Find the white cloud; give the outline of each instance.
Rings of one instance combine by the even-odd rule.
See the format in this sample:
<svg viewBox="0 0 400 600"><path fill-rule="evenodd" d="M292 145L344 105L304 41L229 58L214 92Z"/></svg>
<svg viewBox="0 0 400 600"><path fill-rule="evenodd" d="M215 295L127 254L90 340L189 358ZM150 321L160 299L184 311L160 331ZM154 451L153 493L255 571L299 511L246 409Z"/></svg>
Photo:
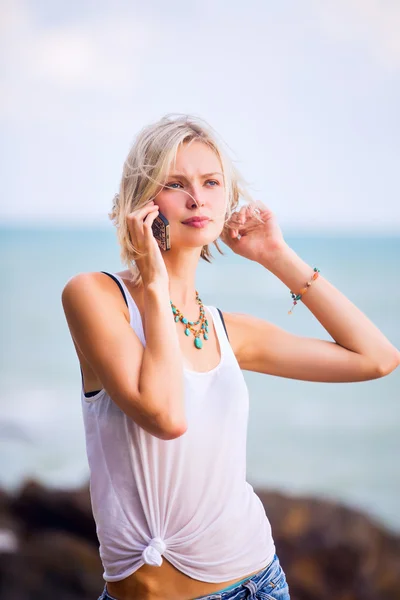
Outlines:
<svg viewBox="0 0 400 600"><path fill-rule="evenodd" d="M125 19L121 15L114 18L99 19L89 23L70 26L53 30L43 35L35 40L33 74L39 78L43 77L49 84L79 92L86 88L100 92L115 87L122 93L130 91L134 82L139 78L142 64L142 56L149 43L149 37L154 34L154 26L149 31L149 25Z"/></svg>
<svg viewBox="0 0 400 600"><path fill-rule="evenodd" d="M144 64L143 58L149 48L153 36L158 35L156 22L143 17L118 13L109 15L99 10L86 19L78 19L72 23L47 26L36 21L31 3L18 0L7 2L3 0L1 7L2 19L0 28L1 80L0 119L8 122L43 117L44 107L48 117L63 117L65 94L68 94L68 101L82 101L82 94L89 92L109 96L117 91L122 95L130 94L141 76L141 70Z"/></svg>

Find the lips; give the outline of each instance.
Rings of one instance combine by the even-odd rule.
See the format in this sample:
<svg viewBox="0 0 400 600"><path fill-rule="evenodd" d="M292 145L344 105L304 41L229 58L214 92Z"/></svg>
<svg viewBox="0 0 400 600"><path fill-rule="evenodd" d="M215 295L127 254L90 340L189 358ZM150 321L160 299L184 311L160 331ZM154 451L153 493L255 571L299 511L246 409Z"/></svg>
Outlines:
<svg viewBox="0 0 400 600"><path fill-rule="evenodd" d="M190 224L199 223L203 222L204 223L209 221L209 218L207 217L193 217L183 221L183 224Z"/></svg>
<svg viewBox="0 0 400 600"><path fill-rule="evenodd" d="M195 217L187 220L183 222L183 224L193 228L198 228L198 229L206 227L210 221L208 217Z"/></svg>

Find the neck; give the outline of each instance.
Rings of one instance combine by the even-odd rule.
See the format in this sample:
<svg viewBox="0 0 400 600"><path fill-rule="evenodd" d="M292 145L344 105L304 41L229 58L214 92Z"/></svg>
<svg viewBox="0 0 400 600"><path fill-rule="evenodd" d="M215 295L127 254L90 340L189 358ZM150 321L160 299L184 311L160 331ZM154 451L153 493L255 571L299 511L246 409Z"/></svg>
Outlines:
<svg viewBox="0 0 400 600"><path fill-rule="evenodd" d="M172 250L163 253L163 257L166 265L169 277L169 285L170 299L183 313L186 309L197 312L197 306L195 290L196 290L196 271L200 254L200 249L196 248L190 249L186 252L173 253ZM201 293L199 289L200 298Z"/></svg>

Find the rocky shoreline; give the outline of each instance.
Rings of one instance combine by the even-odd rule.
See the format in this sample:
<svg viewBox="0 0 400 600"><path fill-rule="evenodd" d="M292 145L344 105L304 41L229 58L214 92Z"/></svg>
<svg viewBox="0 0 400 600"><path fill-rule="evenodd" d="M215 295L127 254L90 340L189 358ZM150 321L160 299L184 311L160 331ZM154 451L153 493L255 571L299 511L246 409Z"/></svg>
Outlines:
<svg viewBox="0 0 400 600"><path fill-rule="evenodd" d="M276 492L256 490L263 503L272 525L278 556L287 576L292 600L400 600L400 536L392 533L373 521L368 515L334 502L313 498L287 496ZM88 488L66 491L48 489L33 481L28 481L14 497L0 490L0 598L11 600L96 600L104 585L94 522L92 516Z"/></svg>

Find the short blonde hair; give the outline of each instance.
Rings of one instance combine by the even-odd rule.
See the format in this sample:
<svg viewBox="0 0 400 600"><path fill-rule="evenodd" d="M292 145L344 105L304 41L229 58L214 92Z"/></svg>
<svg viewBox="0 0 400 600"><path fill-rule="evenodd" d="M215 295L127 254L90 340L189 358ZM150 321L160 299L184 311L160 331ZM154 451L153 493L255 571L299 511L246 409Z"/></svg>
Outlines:
<svg viewBox="0 0 400 600"><path fill-rule="evenodd" d="M225 217L225 225L237 207L241 196L252 202L252 198L245 188L246 183L223 147L222 141L208 123L196 116L185 114L169 113L156 122L145 126L137 135L124 163L119 193L115 195L112 208L109 216L117 228L117 235L121 250L121 259L131 272L133 283L138 284L141 280L140 272L134 260L141 255L134 246L130 237L127 220L128 215L134 210L140 208L149 202L156 194L163 180L167 175L181 145L198 141L208 145L220 160L224 181L225 198L227 209ZM205 244L201 251L201 258L210 263L213 258L209 246ZM216 241L213 242L220 254L224 254Z"/></svg>

